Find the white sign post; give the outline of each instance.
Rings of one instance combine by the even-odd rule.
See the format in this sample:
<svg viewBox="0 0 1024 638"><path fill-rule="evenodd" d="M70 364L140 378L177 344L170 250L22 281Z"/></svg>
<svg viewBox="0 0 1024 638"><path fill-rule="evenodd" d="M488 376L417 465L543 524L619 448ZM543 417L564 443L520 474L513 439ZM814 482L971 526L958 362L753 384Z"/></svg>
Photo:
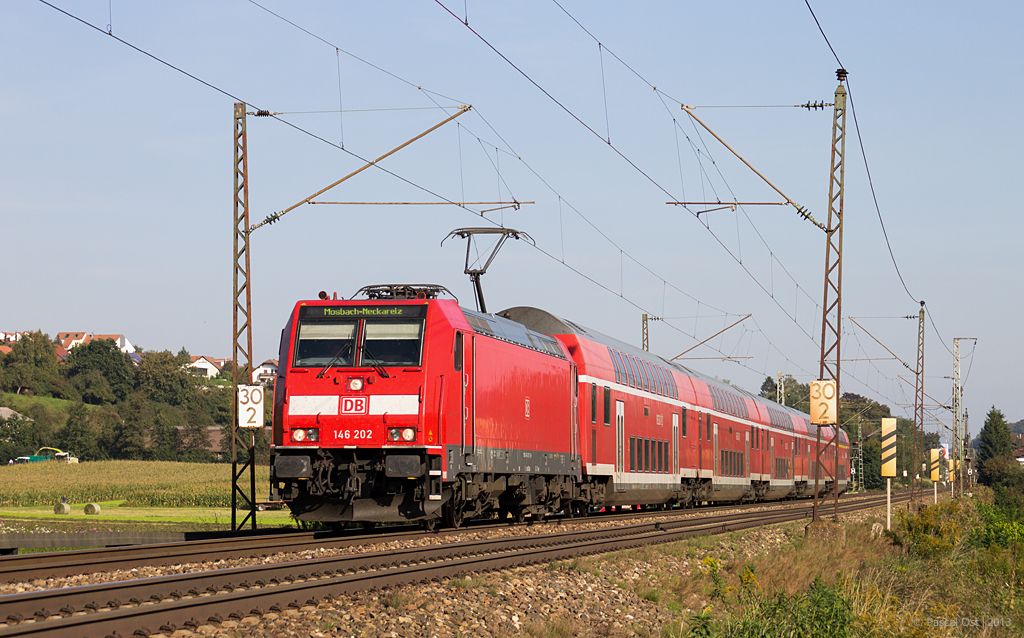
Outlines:
<svg viewBox="0 0 1024 638"><path fill-rule="evenodd" d="M262 428L265 424L264 408L265 388L261 386L239 386L238 387L237 405L238 428Z"/></svg>

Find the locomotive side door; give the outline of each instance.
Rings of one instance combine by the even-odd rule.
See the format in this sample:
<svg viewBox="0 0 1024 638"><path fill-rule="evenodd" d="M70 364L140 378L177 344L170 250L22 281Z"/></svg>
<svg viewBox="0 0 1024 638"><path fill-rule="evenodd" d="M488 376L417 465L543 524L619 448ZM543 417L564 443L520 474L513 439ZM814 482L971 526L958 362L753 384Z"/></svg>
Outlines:
<svg viewBox="0 0 1024 638"><path fill-rule="evenodd" d="M462 379L461 404L462 408L461 423L461 439L462 453L467 465L475 465L476 444L475 375L475 334L464 335L464 345L462 353Z"/></svg>
<svg viewBox="0 0 1024 638"><path fill-rule="evenodd" d="M624 448L624 402L620 400L616 400L616 412L615 416L616 430L616 441L615 482L617 487L617 491L625 491Z"/></svg>

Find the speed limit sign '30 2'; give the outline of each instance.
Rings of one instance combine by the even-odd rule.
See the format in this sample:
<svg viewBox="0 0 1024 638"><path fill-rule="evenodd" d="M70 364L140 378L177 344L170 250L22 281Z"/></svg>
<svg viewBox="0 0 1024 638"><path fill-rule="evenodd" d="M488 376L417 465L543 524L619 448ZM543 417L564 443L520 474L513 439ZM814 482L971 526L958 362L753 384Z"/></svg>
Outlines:
<svg viewBox="0 0 1024 638"><path fill-rule="evenodd" d="M261 428L265 426L264 407L265 388L261 386L238 386L237 404L238 428Z"/></svg>
<svg viewBox="0 0 1024 638"><path fill-rule="evenodd" d="M810 382L810 401L811 423L817 425L837 424L837 385L835 380L818 380Z"/></svg>

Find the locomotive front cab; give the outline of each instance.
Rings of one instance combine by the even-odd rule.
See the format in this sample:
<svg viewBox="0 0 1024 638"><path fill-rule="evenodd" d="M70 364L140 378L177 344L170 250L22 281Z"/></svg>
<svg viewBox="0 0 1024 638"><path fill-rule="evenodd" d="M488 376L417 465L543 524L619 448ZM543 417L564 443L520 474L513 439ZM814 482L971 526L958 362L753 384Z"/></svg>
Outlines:
<svg viewBox="0 0 1024 638"><path fill-rule="evenodd" d="M403 521L435 517L441 504L441 450L436 414L424 409L424 393L433 391L425 373L429 353L425 345L432 304L445 302L412 299L385 302L324 300L298 303L283 334L280 356L282 375L275 398L274 443L272 458L271 489L274 497L285 500L299 520L333 522L356 521ZM445 333L443 320L436 332Z"/></svg>

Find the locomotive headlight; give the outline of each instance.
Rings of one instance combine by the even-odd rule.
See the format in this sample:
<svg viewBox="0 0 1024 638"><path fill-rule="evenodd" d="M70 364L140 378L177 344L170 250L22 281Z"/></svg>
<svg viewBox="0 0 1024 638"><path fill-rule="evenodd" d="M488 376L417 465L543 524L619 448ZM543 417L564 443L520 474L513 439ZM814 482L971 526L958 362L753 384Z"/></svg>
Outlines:
<svg viewBox="0 0 1024 638"><path fill-rule="evenodd" d="M317 429L309 429L307 435L307 440L311 442L316 442L319 438L319 434Z"/></svg>
<svg viewBox="0 0 1024 638"><path fill-rule="evenodd" d="M364 382L362 378L350 378L348 384L349 390L354 391L358 391L362 390L364 386Z"/></svg>
<svg viewBox="0 0 1024 638"><path fill-rule="evenodd" d="M399 441L401 438L401 429L397 428L389 428L388 433L388 441Z"/></svg>
<svg viewBox="0 0 1024 638"><path fill-rule="evenodd" d="M412 442L415 438L415 430L412 428L404 428L401 433L402 439L407 442Z"/></svg>
<svg viewBox="0 0 1024 638"><path fill-rule="evenodd" d="M291 435L292 440L298 442L303 442L306 438L306 431L301 429L295 429L297 430L292 430Z"/></svg>

